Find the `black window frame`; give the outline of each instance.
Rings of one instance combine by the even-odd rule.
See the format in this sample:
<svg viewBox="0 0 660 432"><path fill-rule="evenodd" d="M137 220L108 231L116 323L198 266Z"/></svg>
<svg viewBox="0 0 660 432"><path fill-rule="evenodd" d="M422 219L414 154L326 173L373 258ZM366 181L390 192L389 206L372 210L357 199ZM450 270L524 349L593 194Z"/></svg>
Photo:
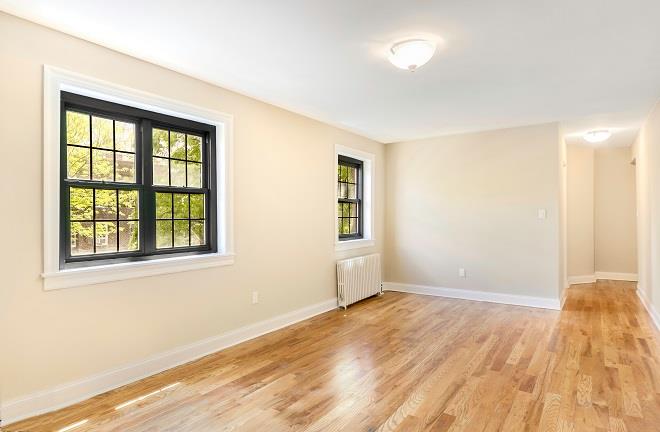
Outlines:
<svg viewBox="0 0 660 432"><path fill-rule="evenodd" d="M358 212L357 211L358 227L357 233L345 234L341 233L339 221L342 217L337 215L337 228L336 228L339 241L355 240L364 239L364 231L363 226L364 222L363 213L363 187L364 183L363 179L364 173L364 161L340 154L338 154L337 163L338 167L344 166L356 168L356 199L342 198L337 193L337 204L352 203L357 204ZM337 174L337 183L338 189L341 182L339 178L339 174Z"/></svg>
<svg viewBox="0 0 660 432"><path fill-rule="evenodd" d="M93 98L61 90L60 115L60 238L59 263L60 269L86 267L126 262L145 261L164 258L217 253L218 247L216 134L216 126ZM135 172L135 183L116 182L93 180L83 180L67 178L67 153L66 114L67 110L89 114L98 116L136 123ZM138 190L139 243L137 251L115 252L90 255L71 256L71 247L70 190L73 187L100 189ZM202 188L153 185L152 144L152 131L154 127L202 136ZM193 194L203 193L205 197L205 234L206 244L198 246L176 247L164 249L156 249L156 222L155 197L157 192ZM92 168L92 161L90 157L90 172ZM94 235L93 244L97 243Z"/></svg>

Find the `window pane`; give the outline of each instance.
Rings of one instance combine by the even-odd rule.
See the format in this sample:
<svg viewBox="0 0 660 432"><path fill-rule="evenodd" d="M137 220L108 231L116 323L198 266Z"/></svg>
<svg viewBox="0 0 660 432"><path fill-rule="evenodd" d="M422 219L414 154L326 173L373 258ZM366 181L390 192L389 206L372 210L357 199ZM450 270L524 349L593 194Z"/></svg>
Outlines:
<svg viewBox="0 0 660 432"><path fill-rule="evenodd" d="M117 219L117 200L116 202L117 194L117 190L110 190L96 189L95 196L96 220L113 220Z"/></svg>
<svg viewBox="0 0 660 432"><path fill-rule="evenodd" d="M93 206L93 190L84 188L70 188L70 220L92 220L93 216L92 212Z"/></svg>
<svg viewBox="0 0 660 432"><path fill-rule="evenodd" d="M171 168L171 186L177 186L186 187L186 162L174 160L170 160Z"/></svg>
<svg viewBox="0 0 660 432"><path fill-rule="evenodd" d="M118 192L119 206L119 219L123 220L130 219L138 219L139 210L138 191L134 190L121 190Z"/></svg>
<svg viewBox="0 0 660 432"><path fill-rule="evenodd" d="M156 193L156 218L161 219L172 219L172 193Z"/></svg>
<svg viewBox="0 0 660 432"><path fill-rule="evenodd" d="M189 246L189 220L174 220L174 246L177 247L185 246Z"/></svg>
<svg viewBox="0 0 660 432"><path fill-rule="evenodd" d="M343 205L342 203L338 203L337 206L337 215L341 217L343 214Z"/></svg>
<svg viewBox="0 0 660 432"><path fill-rule="evenodd" d="M152 131L152 137L153 155L156 156L169 157L168 131L154 128Z"/></svg>
<svg viewBox="0 0 660 432"><path fill-rule="evenodd" d="M92 146L109 149L113 149L113 120L105 118L93 116L92 119Z"/></svg>
<svg viewBox="0 0 660 432"><path fill-rule="evenodd" d="M173 194L174 206L174 219L182 218L189 219L189 211L188 194Z"/></svg>
<svg viewBox="0 0 660 432"><path fill-rule="evenodd" d="M117 252L117 226L116 222L96 222L96 252L98 253Z"/></svg>
<svg viewBox="0 0 660 432"><path fill-rule="evenodd" d="M195 163L189 162L187 165L187 187L193 187L202 188L202 178L201 180L202 172L202 165L199 163Z"/></svg>
<svg viewBox="0 0 660 432"><path fill-rule="evenodd" d="M347 167L342 165L341 168L340 180L344 182L347 182L348 180L348 169Z"/></svg>
<svg viewBox="0 0 660 432"><path fill-rule="evenodd" d="M93 254L93 222L73 222L71 225L71 255L73 256Z"/></svg>
<svg viewBox="0 0 660 432"><path fill-rule="evenodd" d="M352 184L348 184L347 186L348 190L348 198L351 199L357 199L356 189L356 185Z"/></svg>
<svg viewBox="0 0 660 432"><path fill-rule="evenodd" d="M350 204L346 203L344 203L343 206L343 216L345 217L349 217L350 215Z"/></svg>
<svg viewBox="0 0 660 432"><path fill-rule="evenodd" d="M350 204L350 216L355 217L359 216L358 215L358 204Z"/></svg>
<svg viewBox="0 0 660 432"><path fill-rule="evenodd" d="M202 137L193 135L187 135L187 159L193 161L202 162L202 154L201 149Z"/></svg>
<svg viewBox="0 0 660 432"><path fill-rule="evenodd" d="M190 215L191 219L201 219L205 218L204 194L190 194Z"/></svg>
<svg viewBox="0 0 660 432"><path fill-rule="evenodd" d="M135 124L126 122L119 121L115 121L115 149L125 151L132 152L136 151L135 143L136 137L136 133Z"/></svg>
<svg viewBox="0 0 660 432"><path fill-rule="evenodd" d="M205 225L203 221L191 221L191 245L194 246L205 245Z"/></svg>
<svg viewBox="0 0 660 432"><path fill-rule="evenodd" d="M350 221L350 233L353 234L357 233L358 232L357 227L357 219L355 218L351 218Z"/></svg>
<svg viewBox="0 0 660 432"><path fill-rule="evenodd" d="M350 219L348 218L342 218L341 221L341 231L339 231L343 234L349 234L350 232Z"/></svg>
<svg viewBox="0 0 660 432"><path fill-rule="evenodd" d="M356 177L357 179L356 172L356 168L352 167L348 167L347 170L348 172L347 181L351 183L356 183Z"/></svg>
<svg viewBox="0 0 660 432"><path fill-rule="evenodd" d="M186 149L185 134L177 132L170 132L170 158L185 159L186 157Z"/></svg>
<svg viewBox="0 0 660 432"><path fill-rule="evenodd" d="M135 251L139 249L139 223L132 221L125 222L120 220L119 225L119 251Z"/></svg>
<svg viewBox="0 0 660 432"><path fill-rule="evenodd" d="M119 153L115 153L116 169L116 181L121 182L135 183L136 180L135 175L135 154Z"/></svg>
<svg viewBox="0 0 660 432"><path fill-rule="evenodd" d="M113 181L113 152L111 151L94 149L92 152L92 166L93 180L106 181Z"/></svg>
<svg viewBox="0 0 660 432"><path fill-rule="evenodd" d="M90 120L89 115L71 111L66 111L66 126L67 144L79 145L86 146L90 146Z"/></svg>
<svg viewBox="0 0 660 432"><path fill-rule="evenodd" d="M67 146L67 177L70 179L82 179L89 180L90 176L90 153L89 149L77 147Z"/></svg>
<svg viewBox="0 0 660 432"><path fill-rule="evenodd" d="M340 183L340 188L339 197L342 198L348 198L348 193L347 184L345 183Z"/></svg>
<svg viewBox="0 0 660 432"><path fill-rule="evenodd" d="M172 247L172 221L165 221L158 220L156 223L156 247L159 249Z"/></svg>
<svg viewBox="0 0 660 432"><path fill-rule="evenodd" d="M169 163L168 159L159 158L153 157L153 185L169 185Z"/></svg>

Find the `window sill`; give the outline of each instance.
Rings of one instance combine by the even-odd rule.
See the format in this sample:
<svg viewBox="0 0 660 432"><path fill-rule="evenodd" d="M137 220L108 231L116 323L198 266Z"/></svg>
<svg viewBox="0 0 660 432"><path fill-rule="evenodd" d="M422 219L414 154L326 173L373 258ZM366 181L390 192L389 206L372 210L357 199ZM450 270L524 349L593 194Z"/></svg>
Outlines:
<svg viewBox="0 0 660 432"><path fill-rule="evenodd" d="M341 251L355 249L370 247L375 245L375 241L371 239L355 239L357 240L352 240L336 241L335 246L335 251Z"/></svg>
<svg viewBox="0 0 660 432"><path fill-rule="evenodd" d="M44 281L44 290L54 290L137 278L195 270L234 264L234 254L211 254L160 259L148 261L114 264L64 270L41 274Z"/></svg>

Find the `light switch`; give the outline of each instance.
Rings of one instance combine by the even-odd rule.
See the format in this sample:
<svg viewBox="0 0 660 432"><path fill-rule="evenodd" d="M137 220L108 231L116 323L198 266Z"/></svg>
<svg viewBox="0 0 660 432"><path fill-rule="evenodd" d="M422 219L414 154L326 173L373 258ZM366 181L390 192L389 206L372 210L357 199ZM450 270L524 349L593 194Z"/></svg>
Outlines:
<svg viewBox="0 0 660 432"><path fill-rule="evenodd" d="M466 277L466 272L464 268L459 268L459 277L464 278Z"/></svg>
<svg viewBox="0 0 660 432"><path fill-rule="evenodd" d="M547 215L547 213L546 209L538 209L538 219L546 219Z"/></svg>

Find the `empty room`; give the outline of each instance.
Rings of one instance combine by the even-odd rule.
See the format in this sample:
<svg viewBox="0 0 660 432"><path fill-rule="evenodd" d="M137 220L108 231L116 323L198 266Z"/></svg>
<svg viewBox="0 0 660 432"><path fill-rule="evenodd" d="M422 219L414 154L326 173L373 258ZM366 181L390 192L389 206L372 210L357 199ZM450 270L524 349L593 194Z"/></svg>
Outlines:
<svg viewBox="0 0 660 432"><path fill-rule="evenodd" d="M7 432L160 431L249 431L656 432L660 429L660 7L658 0L354 1L178 0L0 0L0 115L3 248L0 254L0 430Z"/></svg>

